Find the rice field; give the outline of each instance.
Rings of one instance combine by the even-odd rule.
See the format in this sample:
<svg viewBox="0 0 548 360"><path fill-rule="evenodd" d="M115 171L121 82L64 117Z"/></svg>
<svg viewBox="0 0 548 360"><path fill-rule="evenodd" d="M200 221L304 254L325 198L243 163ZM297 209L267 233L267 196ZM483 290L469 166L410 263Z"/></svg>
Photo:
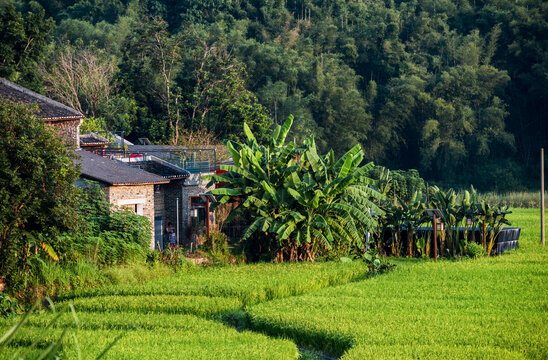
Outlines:
<svg viewBox="0 0 548 360"><path fill-rule="evenodd" d="M10 359L17 350L23 358L33 358L68 329L63 341L63 354L66 359L95 358L118 336L122 336L104 357L108 359L282 359L315 358L299 349L314 349L335 358L350 359L412 359L417 358L440 359L548 359L548 343L544 335L548 329L548 292L546 263L548 252L537 243L540 233L538 209L517 209L511 216L512 226L523 227L519 250L491 258L434 261L417 259L392 259L399 265L392 273L369 278L362 263L261 264L201 269L139 284L93 288L65 294L56 305L59 318L50 311L32 315L8 348L0 351L0 359ZM15 320L0 320L0 334L6 331ZM78 321L67 311L69 302L76 308Z"/></svg>
<svg viewBox="0 0 548 360"><path fill-rule="evenodd" d="M252 327L274 336L283 336L298 340L300 346L309 346L345 360L371 358L379 359L412 358L447 359L479 358L492 359L548 359L548 341L545 336L548 329L547 251L538 244L540 230L538 210L530 209L518 210L511 217L514 226L523 227L520 239L521 248L503 256L459 261L421 261L399 260L397 269L389 274L292 298L278 300L249 307L247 311Z"/></svg>

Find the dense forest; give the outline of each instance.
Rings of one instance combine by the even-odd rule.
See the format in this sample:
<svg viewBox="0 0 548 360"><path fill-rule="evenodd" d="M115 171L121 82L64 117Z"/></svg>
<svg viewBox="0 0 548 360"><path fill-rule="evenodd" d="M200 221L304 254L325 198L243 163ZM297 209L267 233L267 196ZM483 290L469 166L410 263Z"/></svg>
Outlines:
<svg viewBox="0 0 548 360"><path fill-rule="evenodd" d="M456 187L472 183L484 191L534 188L538 169L538 149L548 143L548 2L541 0L385 0L182 0L0 0L0 76L62 101L88 115L87 127L123 131L129 139L146 137L155 142L181 144L205 132L220 140L241 138L243 121L248 123L256 134L266 135L273 124L282 122L290 113L296 117L291 136L299 141L313 134L322 151L333 148L338 155L360 142L370 161L392 168L417 169L427 180Z"/></svg>

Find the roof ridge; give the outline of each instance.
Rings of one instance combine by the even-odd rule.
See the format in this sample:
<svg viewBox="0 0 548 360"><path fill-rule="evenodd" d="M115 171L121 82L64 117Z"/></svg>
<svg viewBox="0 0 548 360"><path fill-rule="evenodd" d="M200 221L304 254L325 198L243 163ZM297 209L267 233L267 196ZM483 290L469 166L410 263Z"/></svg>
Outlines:
<svg viewBox="0 0 548 360"><path fill-rule="evenodd" d="M74 113L74 117L86 117L82 113L77 110L59 102L38 93L22 86L0 77L0 83L1 83L18 91L42 101L50 105L59 107L67 111ZM70 117L59 117L59 119L68 118L72 118ZM58 119L56 118L41 118L44 119Z"/></svg>

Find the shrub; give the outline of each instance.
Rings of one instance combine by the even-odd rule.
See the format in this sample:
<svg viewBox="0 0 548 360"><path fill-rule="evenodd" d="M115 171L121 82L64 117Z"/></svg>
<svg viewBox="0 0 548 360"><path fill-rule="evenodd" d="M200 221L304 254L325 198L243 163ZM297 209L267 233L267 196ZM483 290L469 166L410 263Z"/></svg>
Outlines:
<svg viewBox="0 0 548 360"><path fill-rule="evenodd" d="M487 253L483 247L483 246L474 242L472 242L467 244L466 250L467 254L470 258L476 258L485 256Z"/></svg>
<svg viewBox="0 0 548 360"><path fill-rule="evenodd" d="M202 247L203 250L209 252L226 255L230 253L228 249L228 238L226 234L216 232L212 232L209 237L206 238Z"/></svg>
<svg viewBox="0 0 548 360"><path fill-rule="evenodd" d="M62 255L65 261L73 261L86 260L91 263L103 266L107 265L126 264L133 261L144 261L149 247L151 236L151 225L149 220L132 212L115 208L105 201L105 196L98 184L89 181L84 189L79 201L78 213L83 224L82 231L76 235L64 234L62 243L64 244Z"/></svg>
<svg viewBox="0 0 548 360"><path fill-rule="evenodd" d="M33 114L34 109L0 99L0 272L5 278L7 289L12 292L20 290L31 271L32 262L27 261L30 255L37 254L42 258L58 259L59 243L56 238L60 231L74 230L78 225L76 214L74 210L77 190L73 184L79 174L72 161L74 155L70 148L43 121L36 118Z"/></svg>

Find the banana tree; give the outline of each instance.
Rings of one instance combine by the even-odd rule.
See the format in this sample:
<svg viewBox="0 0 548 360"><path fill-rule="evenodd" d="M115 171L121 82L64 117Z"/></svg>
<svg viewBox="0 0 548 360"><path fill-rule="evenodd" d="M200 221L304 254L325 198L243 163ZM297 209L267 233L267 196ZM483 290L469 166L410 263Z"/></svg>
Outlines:
<svg viewBox="0 0 548 360"><path fill-rule="evenodd" d="M362 247L366 231L374 232L377 225L376 219L371 215L369 209L379 213L383 213L373 200L382 198L381 194L372 188L373 181L367 176L373 167L371 163L360 167L364 154L359 144L336 161L332 150L324 156L318 155L315 140L311 138L298 147L294 142L284 143L294 118L290 116L282 126L276 126L267 145L259 145L248 126L244 123L244 131L248 144L226 143L235 164L221 166L227 173L220 175L208 175L203 179L225 183L225 187L210 191L217 197L219 203L224 203L235 197L241 198L242 202L230 215L228 221L238 213L246 213L252 221L243 234L242 241L246 241L253 235L275 245L276 260L282 262L287 255L290 261L313 260L320 249L329 249L333 246L343 244Z"/></svg>
<svg viewBox="0 0 548 360"><path fill-rule="evenodd" d="M457 202L457 194L452 188L446 192L442 191L436 186L432 186L432 195L431 202L433 207L441 210L442 216L442 220L446 227L445 233L442 232L442 240L440 243L440 253L444 255L444 243L447 242L449 252L451 256L455 256L458 242L459 232L459 226L464 216L464 212L461 206Z"/></svg>
<svg viewBox="0 0 548 360"><path fill-rule="evenodd" d="M420 225L428 220L425 212L426 206L422 200L422 195L420 192L416 191L413 195L409 203L405 204L402 200L401 204L403 211L403 226L407 229L408 256L410 257L414 256L413 250L414 236L416 234L417 230Z"/></svg>
<svg viewBox="0 0 548 360"><path fill-rule="evenodd" d="M475 237L476 229L479 219L479 212L475 205L479 202L477 193L474 187L472 185L470 191L465 190L462 200L461 205L463 214L465 219L471 219L471 224L465 223L465 227L464 238L460 245L462 254L466 254L466 249L469 238L468 233L471 226L471 237L470 241L475 243Z"/></svg>
<svg viewBox="0 0 548 360"><path fill-rule="evenodd" d="M485 220L487 226L488 232L487 234L489 239L486 251L488 255L491 255L495 242L496 238L500 233L504 225L512 225L507 218L506 220L506 216L512 212L508 210L508 206L499 206L491 207L487 202L483 202L482 205L483 212L482 219Z"/></svg>

